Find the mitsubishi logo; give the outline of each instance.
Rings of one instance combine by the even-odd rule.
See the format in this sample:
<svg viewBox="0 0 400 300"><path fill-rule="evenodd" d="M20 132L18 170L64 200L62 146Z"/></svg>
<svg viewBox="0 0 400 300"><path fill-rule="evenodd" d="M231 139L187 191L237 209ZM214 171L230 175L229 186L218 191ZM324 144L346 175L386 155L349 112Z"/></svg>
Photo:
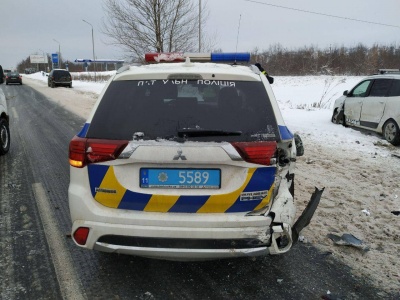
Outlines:
<svg viewBox="0 0 400 300"><path fill-rule="evenodd" d="M177 152L177 155L174 156L173 160L180 160L178 159L186 160L186 159L185 155L182 155L182 151L180 148Z"/></svg>

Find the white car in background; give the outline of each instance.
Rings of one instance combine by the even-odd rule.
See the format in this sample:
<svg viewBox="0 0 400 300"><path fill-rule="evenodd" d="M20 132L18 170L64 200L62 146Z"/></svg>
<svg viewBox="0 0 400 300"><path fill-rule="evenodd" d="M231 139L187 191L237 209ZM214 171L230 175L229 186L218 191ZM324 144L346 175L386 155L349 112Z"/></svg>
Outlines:
<svg viewBox="0 0 400 300"><path fill-rule="evenodd" d="M10 138L9 121L9 117L7 109L6 99L3 91L0 87L0 155L4 155L5 154L9 151L10 145Z"/></svg>
<svg viewBox="0 0 400 300"><path fill-rule="evenodd" d="M341 97L336 100L333 109L332 122L334 123L361 128L374 131L382 134L387 141L394 145L400 145L400 131L399 127L400 121L400 70L380 70L380 74L371 76L365 78L349 91L346 90Z"/></svg>

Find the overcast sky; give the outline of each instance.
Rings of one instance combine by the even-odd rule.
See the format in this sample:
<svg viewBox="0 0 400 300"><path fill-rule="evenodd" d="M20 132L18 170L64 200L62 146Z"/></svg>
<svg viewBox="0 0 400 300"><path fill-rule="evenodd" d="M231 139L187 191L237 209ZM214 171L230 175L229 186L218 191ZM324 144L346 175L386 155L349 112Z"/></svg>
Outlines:
<svg viewBox="0 0 400 300"><path fill-rule="evenodd" d="M400 0L336 0L332 1L310 0L262 0L254 1L238 0L202 0L203 4L206 1L210 15L204 32L214 33L217 39L217 47L227 52L240 51L250 51L256 48L263 50L278 43L287 48L292 49L313 45L323 49L332 46L354 46L360 43L370 46L375 43L383 45L395 44L400 48ZM0 30L0 64L5 68L13 68L22 60L32 54L53 53L57 52L60 44L63 59L74 60L78 58L92 58L92 50L91 27L82 21L83 18L94 26L95 50L98 59L124 59L123 53L117 48L107 44L105 36L101 32L102 19L107 18L103 11L102 4L105 0L17 0L0 0L0 12L2 26ZM395 27L359 22L310 13L301 12L306 11L396 26ZM280 8L272 5L283 6L293 9ZM400 66L387 66L392 68ZM238 36L239 19L240 27Z"/></svg>

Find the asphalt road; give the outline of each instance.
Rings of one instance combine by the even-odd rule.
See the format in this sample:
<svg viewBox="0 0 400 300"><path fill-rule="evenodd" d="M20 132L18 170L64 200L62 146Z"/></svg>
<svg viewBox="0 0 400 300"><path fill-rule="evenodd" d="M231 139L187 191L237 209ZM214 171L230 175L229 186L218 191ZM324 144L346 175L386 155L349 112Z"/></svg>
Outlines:
<svg viewBox="0 0 400 300"><path fill-rule="evenodd" d="M80 130L84 120L65 110L28 86L1 86L6 96L11 119L11 149L7 155L0 157L0 206L1 210L0 227L0 299L236 299L392 299L396 298L372 287L367 278L356 278L352 276L348 267L341 264L329 253L320 253L310 245L299 243L287 255L192 263L161 261L122 255L105 254L81 249L74 245L69 236L71 225L68 206L67 192L69 180L68 147L69 140Z"/></svg>

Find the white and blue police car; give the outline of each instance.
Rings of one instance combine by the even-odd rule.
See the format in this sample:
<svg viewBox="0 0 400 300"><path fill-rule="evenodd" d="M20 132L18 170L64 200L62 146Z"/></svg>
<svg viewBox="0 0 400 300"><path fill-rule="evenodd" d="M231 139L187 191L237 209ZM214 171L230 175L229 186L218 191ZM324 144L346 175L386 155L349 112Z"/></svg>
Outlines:
<svg viewBox="0 0 400 300"><path fill-rule="evenodd" d="M265 75L254 66L244 66L250 59L249 53L223 53L201 54L179 53L145 54L147 64L122 68L107 83L82 130L71 140L69 148L70 175L69 202L72 224L72 236L75 243L83 248L169 260L201 260L286 253L297 240L299 232L308 224L318 204L322 191L316 190L301 217L295 223L294 178L297 139L286 127L270 85Z"/></svg>

